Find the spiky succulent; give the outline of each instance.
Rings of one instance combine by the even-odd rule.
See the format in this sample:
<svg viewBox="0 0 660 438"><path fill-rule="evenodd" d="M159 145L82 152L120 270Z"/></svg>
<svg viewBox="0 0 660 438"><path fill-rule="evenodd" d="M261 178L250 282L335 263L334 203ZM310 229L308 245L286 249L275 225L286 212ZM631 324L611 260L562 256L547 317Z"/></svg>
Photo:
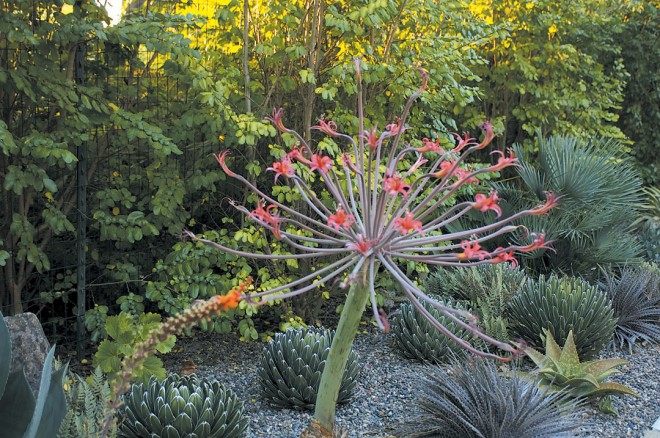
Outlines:
<svg viewBox="0 0 660 438"><path fill-rule="evenodd" d="M395 344L402 353L404 357L425 362L439 363L448 360L464 351L458 343L443 334L430 324L428 320L422 316L419 310L409 303L405 303L400 306L399 311L392 324L392 330L394 334ZM448 319L439 310L432 306L424 303L425 309L434 317L460 338L470 340L469 332ZM443 302L443 305L450 305L457 310L461 310L461 306L457 303Z"/></svg>
<svg viewBox="0 0 660 438"><path fill-rule="evenodd" d="M513 322L509 332L515 337L521 338L533 345L542 346L544 329L548 329L557 342L565 342L571 329L575 333L577 350L581 357L588 359L595 357L611 340L616 324L616 319L607 296L596 287L581 279L572 277L559 277L553 274L548 278L541 276L538 282L525 284L509 304L509 319Z"/></svg>
<svg viewBox="0 0 660 438"><path fill-rule="evenodd" d="M600 408L605 412L617 413L612 407L609 396L626 394L638 396L634 391L624 385L614 382L605 382L604 380L611 375L619 372L616 367L626 365L629 361L614 358L606 359L599 359L581 363L575 344L572 331L569 332L567 339L562 350L558 345L550 332L546 330L545 334L546 342L544 355L530 347L525 348L526 355L536 364L538 368L533 377L541 387L553 392L562 392L576 398L601 398Z"/></svg>
<svg viewBox="0 0 660 438"><path fill-rule="evenodd" d="M197 438L207 437L228 438L247 436L248 419L243 413L243 404L230 389L227 389L217 381L199 378L194 375L184 376L173 374L160 382L153 376L147 384L135 384L124 398L124 405L118 412L120 426L118 436L130 438L150 437L155 438L161 437L176 438L180 437Z"/></svg>
<svg viewBox="0 0 660 438"><path fill-rule="evenodd" d="M606 293L610 300L617 322L615 332L610 347L623 349L627 343L628 350L632 351L633 346L637 340L655 343L660 343L660 297L657 293L660 283L660 277L657 272L644 266L638 268L625 267L618 275L606 272L603 280L599 283L599 287Z"/></svg>
<svg viewBox="0 0 660 438"><path fill-rule="evenodd" d="M259 360L257 371L258 379L263 395L267 402L275 407L313 410L315 404L322 374L334 335L334 330L306 328L297 330L289 329L282 333L276 333L274 337L264 348ZM351 399L361 369L357 354L351 351L346 365L339 392L337 403L346 403Z"/></svg>
<svg viewBox="0 0 660 438"><path fill-rule="evenodd" d="M531 281L524 271L516 267L511 267L498 264L490 264L471 267L439 268L426 279L425 284L427 293L442 296L446 296L461 300L468 300L474 302L479 298L491 297L495 291L507 302L524 284Z"/></svg>
<svg viewBox="0 0 660 438"><path fill-rule="evenodd" d="M418 404L422 413L402 427L400 437L456 437L467 438L486 437L493 438L518 437L556 438L577 436L578 432L584 431L581 421L580 403L561 394L547 394L533 383L514 377L501 376L495 364L482 360L455 362L449 371L439 367L430 367L423 382L419 387L421 391Z"/></svg>

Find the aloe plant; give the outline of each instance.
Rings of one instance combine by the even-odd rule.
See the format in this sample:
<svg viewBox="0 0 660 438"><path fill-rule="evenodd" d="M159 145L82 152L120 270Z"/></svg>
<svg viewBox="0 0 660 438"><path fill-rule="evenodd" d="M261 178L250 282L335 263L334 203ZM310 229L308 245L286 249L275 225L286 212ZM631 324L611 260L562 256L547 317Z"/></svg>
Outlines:
<svg viewBox="0 0 660 438"><path fill-rule="evenodd" d="M624 385L614 382L604 382L605 379L618 372L617 367L628 364L627 360L614 358L606 359L598 359L586 362L580 362L572 331L570 331L562 350L553 337L551 331L545 330L546 346L546 355L542 354L531 347L526 347L525 352L538 368L535 379L541 388L545 388L551 392L563 391L576 398L600 398L599 406L602 411L616 414L616 410L612 407L610 396L627 394L638 396L633 390Z"/></svg>
<svg viewBox="0 0 660 438"><path fill-rule="evenodd" d="M51 348L45 360L37 398L35 398L27 381L23 368L10 373L12 354L11 339L2 312L0 312L0 378L0 438L49 438L53 437L53 431L57 431L67 411L67 406L63 388L63 380L67 370L67 364L51 374L54 357L55 345Z"/></svg>

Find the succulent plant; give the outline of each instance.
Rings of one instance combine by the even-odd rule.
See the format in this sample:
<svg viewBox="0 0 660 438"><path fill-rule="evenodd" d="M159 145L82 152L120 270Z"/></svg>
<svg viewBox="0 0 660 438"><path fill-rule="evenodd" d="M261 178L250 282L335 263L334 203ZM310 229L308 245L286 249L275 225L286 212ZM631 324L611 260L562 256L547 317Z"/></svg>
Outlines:
<svg viewBox="0 0 660 438"><path fill-rule="evenodd" d="M392 330L394 334L395 344L404 357L425 362L437 363L445 361L464 352L460 345L439 331L410 303L405 303L400 306L397 316L393 319ZM456 335L464 339L469 339L468 331L449 319L439 310L424 301L423 306L442 324ZM459 303L451 303L452 307L463 310Z"/></svg>
<svg viewBox="0 0 660 438"><path fill-rule="evenodd" d="M515 337L521 338L535 346L542 346L544 329L548 329L555 339L561 343L565 342L571 329L576 335L576 346L579 355L587 360L595 357L611 340L616 324L616 319L607 296L596 287L583 280L572 277L560 278L553 274L547 279L542 275L538 282L526 284L509 304L510 333Z"/></svg>
<svg viewBox="0 0 660 438"><path fill-rule="evenodd" d="M438 367L430 367L421 385L418 405L422 413L403 426L397 436L410 437L455 437L468 438L487 437L491 438L520 437L550 438L573 437L584 431L580 409L581 403L562 394L548 394L533 383L513 376L509 378L501 375L493 363L482 360L455 362L449 370Z"/></svg>
<svg viewBox="0 0 660 438"><path fill-rule="evenodd" d="M545 335L546 341L545 356L529 346L525 350L526 354L538 367L534 377L541 388L545 388L552 392L562 392L576 398L601 398L600 407L602 411L617 414L611 405L610 395L619 395L626 394L638 396L634 391L624 385L614 382L603 382L606 378L618 372L615 367L626 365L629 361L614 358L606 359L599 359L581 363L575 345L572 331L569 332L567 339L562 350L558 345L550 332L546 331Z"/></svg>
<svg viewBox="0 0 660 438"><path fill-rule="evenodd" d="M630 352L637 339L652 343L660 343L660 295L653 292L658 290L660 282L660 276L651 269L642 266L638 268L627 267L621 270L620 275L606 272L603 280L599 283L599 287L606 293L610 300L617 322L614 337L609 345L614 349L623 348L626 344Z"/></svg>
<svg viewBox="0 0 660 438"><path fill-rule="evenodd" d="M507 303L525 283L531 281L524 271L518 268L512 269L504 264L488 264L473 267L439 268L426 279L425 284L427 293L435 295L449 297L460 300L468 300L474 303L479 298L491 297L496 291Z"/></svg>
<svg viewBox="0 0 660 438"><path fill-rule="evenodd" d="M175 438L182 437L195 438L211 437L224 438L247 437L248 419L243 413L243 404L230 389L227 389L217 381L199 378L194 375L182 376L173 373L160 382L153 376L147 384L141 383L133 385L128 393L123 397L124 405L117 413L120 420L119 437L133 438L150 437L156 438L161 437Z"/></svg>
<svg viewBox="0 0 660 438"><path fill-rule="evenodd" d="M63 389L63 380L68 368L66 364L51 374L54 359L55 345L51 348L44 362L38 394L36 400L28 383L23 368L10 373L12 350L10 335L2 313L0 312L0 366L0 438L48 438L52 437L53 431L58 429L67 411L67 406Z"/></svg>
<svg viewBox="0 0 660 438"><path fill-rule="evenodd" d="M70 372L65 383L65 395L69 409L60 426L57 438L97 438L101 436L101 426L112 396L110 385L99 367L97 367L92 375L85 379L78 375ZM110 436L117 436L116 424L113 430L109 430Z"/></svg>
<svg viewBox="0 0 660 438"><path fill-rule="evenodd" d="M264 399L274 407L300 409L314 409L321 377L335 332L325 329L303 328L298 330L290 328L283 333L276 333L274 337L264 348L259 360L257 371L258 379ZM351 399L361 369L357 354L351 350L340 387L337 403L346 403Z"/></svg>

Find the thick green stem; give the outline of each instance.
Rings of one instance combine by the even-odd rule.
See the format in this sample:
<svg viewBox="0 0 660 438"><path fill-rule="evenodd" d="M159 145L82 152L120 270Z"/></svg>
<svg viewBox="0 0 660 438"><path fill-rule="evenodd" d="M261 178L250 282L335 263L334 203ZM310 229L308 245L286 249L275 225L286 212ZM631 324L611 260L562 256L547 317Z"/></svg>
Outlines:
<svg viewBox="0 0 660 438"><path fill-rule="evenodd" d="M335 420L336 404L342 379L348 358L361 318L370 295L369 286L366 280L367 266L366 262L358 277L350 287L347 299L344 305L337 328L322 375L316 403L314 419L328 435L332 436Z"/></svg>

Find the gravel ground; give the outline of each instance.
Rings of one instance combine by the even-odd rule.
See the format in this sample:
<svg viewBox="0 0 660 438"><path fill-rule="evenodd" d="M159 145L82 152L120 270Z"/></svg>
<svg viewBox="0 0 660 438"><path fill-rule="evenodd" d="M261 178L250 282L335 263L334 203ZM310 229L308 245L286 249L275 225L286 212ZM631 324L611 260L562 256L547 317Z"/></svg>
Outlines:
<svg viewBox="0 0 660 438"><path fill-rule="evenodd" d="M415 406L416 388L424 365L401 358L394 349L393 336L368 330L356 338L354 349L359 354L363 368L354 399L348 404L339 407L337 411L338 422L351 432L349 437L391 437L398 425L416 414ZM215 378L233 390L244 403L246 413L250 419L250 437L289 438L298 437L311 418L311 413L298 411L273 409L261 400L256 375L256 364L263 345L259 343L243 343L233 336L199 334L193 338L178 341L175 351L163 358L167 369L172 372L179 372L183 362L194 363L197 375ZM626 358L631 364L621 368L622 373L611 378L630 387L638 393L640 397L613 397L613 405L619 412L618 418L598 412L597 406L588 405L585 414L585 421L594 427L593 438L643 437L660 414L660 349L656 346L639 346L632 355L620 352L608 356Z"/></svg>

